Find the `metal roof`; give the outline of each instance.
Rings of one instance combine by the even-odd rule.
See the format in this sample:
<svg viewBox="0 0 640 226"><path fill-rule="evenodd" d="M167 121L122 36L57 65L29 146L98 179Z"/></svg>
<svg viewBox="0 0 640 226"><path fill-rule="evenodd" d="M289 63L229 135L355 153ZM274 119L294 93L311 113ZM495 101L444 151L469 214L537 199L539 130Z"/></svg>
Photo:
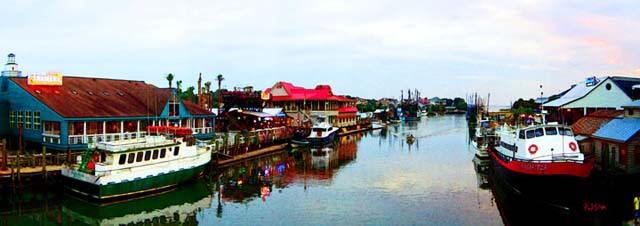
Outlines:
<svg viewBox="0 0 640 226"><path fill-rule="evenodd" d="M630 139L636 134L640 131L640 118L625 118L621 119L614 119L612 120L601 128L593 135L594 137L622 142L626 142Z"/></svg>
<svg viewBox="0 0 640 226"><path fill-rule="evenodd" d="M599 77L598 80L598 84L591 86L586 86L586 81L583 81L576 84L567 92L563 96L558 99L543 104L544 107L561 107L576 100L580 99L587 95L590 91L604 82L609 77Z"/></svg>
<svg viewBox="0 0 640 226"><path fill-rule="evenodd" d="M640 100L637 100L630 102L622 106L624 108L640 108Z"/></svg>

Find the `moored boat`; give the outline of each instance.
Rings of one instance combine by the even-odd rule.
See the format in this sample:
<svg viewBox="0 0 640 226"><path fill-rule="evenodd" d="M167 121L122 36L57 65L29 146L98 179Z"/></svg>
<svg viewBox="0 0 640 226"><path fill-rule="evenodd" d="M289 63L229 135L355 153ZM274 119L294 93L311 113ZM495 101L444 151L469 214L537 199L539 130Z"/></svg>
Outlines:
<svg viewBox="0 0 640 226"><path fill-rule="evenodd" d="M488 146L494 145L497 140L497 136L495 128L491 124L493 122L487 119L479 120L475 129L475 132L471 140L471 144L476 151L475 155L481 159L489 159L489 154L487 150Z"/></svg>
<svg viewBox="0 0 640 226"><path fill-rule="evenodd" d="M291 139L290 144L293 147L300 147L309 145L310 143L306 138L308 135L309 134L308 129L296 129L294 132L294 137Z"/></svg>
<svg viewBox="0 0 640 226"><path fill-rule="evenodd" d="M322 145L327 144L333 141L335 137L335 135L339 129L326 122L326 118L319 116L316 122L311 129L311 134L307 137L307 141L312 145Z"/></svg>
<svg viewBox="0 0 640 226"><path fill-rule="evenodd" d="M496 172L517 190L523 192L529 191L539 193L543 190L548 190L549 186L564 186L570 190L577 187L589 177L594 165L593 159L585 159L584 154L580 152L573 133L569 127L554 125L536 125L517 129L502 128L500 132L500 144L495 146L489 146L488 150Z"/></svg>
<svg viewBox="0 0 640 226"><path fill-rule="evenodd" d="M171 134L156 134L134 139L97 143L95 149L89 149L76 163L64 167L61 171L66 189L78 194L94 199L103 200L135 195L167 189L196 177L202 173L206 164L210 162L212 147L206 142L196 140L194 136L176 137Z"/></svg>

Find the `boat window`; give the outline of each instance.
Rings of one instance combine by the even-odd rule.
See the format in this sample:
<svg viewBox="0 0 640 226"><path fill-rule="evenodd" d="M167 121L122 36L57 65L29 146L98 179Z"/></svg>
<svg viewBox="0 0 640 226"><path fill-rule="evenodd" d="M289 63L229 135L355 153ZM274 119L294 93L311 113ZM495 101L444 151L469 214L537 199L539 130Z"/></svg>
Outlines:
<svg viewBox="0 0 640 226"><path fill-rule="evenodd" d="M545 134L548 135L557 135L558 133L556 127L546 127L545 130Z"/></svg>
<svg viewBox="0 0 640 226"><path fill-rule="evenodd" d="M135 153L129 153L128 155L127 162L129 163L133 163L135 158Z"/></svg>
<svg viewBox="0 0 640 226"><path fill-rule="evenodd" d="M145 153L144 160L146 161L150 160L151 156L151 151L149 150L148 149Z"/></svg>
<svg viewBox="0 0 640 226"><path fill-rule="evenodd" d="M529 130L527 131L526 132L526 139L530 139L535 137L535 131L533 130Z"/></svg>
<svg viewBox="0 0 640 226"><path fill-rule="evenodd" d="M163 147L160 151L160 158L165 158L166 154L166 149L164 148Z"/></svg>
<svg viewBox="0 0 640 226"><path fill-rule="evenodd" d="M153 157L152 157L154 160L158 158L159 151L160 150L157 149L153 150Z"/></svg>
<svg viewBox="0 0 640 226"><path fill-rule="evenodd" d="M174 149L174 156L177 156L179 153L179 146L176 146Z"/></svg>
<svg viewBox="0 0 640 226"><path fill-rule="evenodd" d="M126 154L121 154L119 157L119 165L121 165L125 164L126 160Z"/></svg>
<svg viewBox="0 0 640 226"><path fill-rule="evenodd" d="M520 130L519 133L519 139L525 139L525 131L524 130Z"/></svg>
<svg viewBox="0 0 640 226"><path fill-rule="evenodd" d="M561 135L572 136L573 136L573 134L571 130L572 129L566 128L559 128L559 132Z"/></svg>
<svg viewBox="0 0 640 226"><path fill-rule="evenodd" d="M543 128L537 128L536 130L535 128L535 133L536 137L539 137L544 136Z"/></svg>
<svg viewBox="0 0 640 226"><path fill-rule="evenodd" d="M136 162L141 162L143 158L143 152L138 152L136 158Z"/></svg>

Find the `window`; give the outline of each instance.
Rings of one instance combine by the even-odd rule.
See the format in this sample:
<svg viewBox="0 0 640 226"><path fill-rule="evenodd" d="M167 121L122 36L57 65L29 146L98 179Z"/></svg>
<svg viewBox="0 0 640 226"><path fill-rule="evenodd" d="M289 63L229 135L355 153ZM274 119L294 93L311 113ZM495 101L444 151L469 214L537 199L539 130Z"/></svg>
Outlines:
<svg viewBox="0 0 640 226"><path fill-rule="evenodd" d="M141 162L143 158L144 153L142 152L138 152L136 158L136 162Z"/></svg>
<svg viewBox="0 0 640 226"><path fill-rule="evenodd" d="M123 165L125 163L126 159L126 154L121 154L119 157L119 165Z"/></svg>
<svg viewBox="0 0 640 226"><path fill-rule="evenodd" d="M154 160L158 158L159 151L157 150L159 149L155 149L154 151L153 149L153 156L152 157Z"/></svg>
<svg viewBox="0 0 640 226"><path fill-rule="evenodd" d="M14 128L18 126L14 126L18 123L16 122L17 116L17 112L15 111L11 111L10 118L10 125L9 123L10 128Z"/></svg>
<svg viewBox="0 0 640 226"><path fill-rule="evenodd" d="M166 154L166 149L164 148L160 150L160 158L165 158Z"/></svg>
<svg viewBox="0 0 640 226"><path fill-rule="evenodd" d="M546 127L545 130L546 135L557 135L558 133L556 127Z"/></svg>
<svg viewBox="0 0 640 226"><path fill-rule="evenodd" d="M34 111L33 114L33 129L35 130L39 130L41 129L41 125L40 112L38 111Z"/></svg>
<svg viewBox="0 0 640 226"><path fill-rule="evenodd" d="M536 137L539 137L544 136L543 128L537 128L539 129L535 129L535 133Z"/></svg>
<svg viewBox="0 0 640 226"><path fill-rule="evenodd" d="M573 134L571 130L572 129L566 128L559 128L559 133L560 135L573 136Z"/></svg>
<svg viewBox="0 0 640 226"><path fill-rule="evenodd" d="M25 121L24 128L26 129L30 129L32 128L31 124L32 126L32 112L30 111L25 111Z"/></svg>
<svg viewBox="0 0 640 226"><path fill-rule="evenodd" d="M174 149L174 156L177 156L179 153L179 146L176 146Z"/></svg>
<svg viewBox="0 0 640 226"><path fill-rule="evenodd" d="M527 131L526 132L526 139L530 139L535 137L535 131L533 130L529 130Z"/></svg>
<svg viewBox="0 0 640 226"><path fill-rule="evenodd" d="M18 111L17 123L17 127L24 122L23 120L23 116L24 112L22 111Z"/></svg>
<svg viewBox="0 0 640 226"><path fill-rule="evenodd" d="M612 86L610 83L607 83L605 86L606 90L609 90L607 91L611 90Z"/></svg>
<svg viewBox="0 0 640 226"><path fill-rule="evenodd" d="M129 153L128 156L127 162L129 163L133 163L135 158L135 153Z"/></svg>
<svg viewBox="0 0 640 226"><path fill-rule="evenodd" d="M149 150L145 152L144 160L147 161L151 159L151 151Z"/></svg>

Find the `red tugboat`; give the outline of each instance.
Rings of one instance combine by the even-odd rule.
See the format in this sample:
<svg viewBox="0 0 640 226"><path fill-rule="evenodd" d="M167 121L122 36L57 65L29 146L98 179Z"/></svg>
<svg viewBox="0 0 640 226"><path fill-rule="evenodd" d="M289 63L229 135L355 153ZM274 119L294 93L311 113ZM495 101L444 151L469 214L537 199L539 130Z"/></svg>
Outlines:
<svg viewBox="0 0 640 226"><path fill-rule="evenodd" d="M569 127L551 124L545 125L535 125L524 128L512 129L503 126L499 134L500 138L499 144L488 149L497 176L501 177L519 192L534 193L538 194L546 192L557 191L551 187L561 187L565 190L580 189L589 177L594 165L593 159L585 159L584 153L581 153L572 131Z"/></svg>

